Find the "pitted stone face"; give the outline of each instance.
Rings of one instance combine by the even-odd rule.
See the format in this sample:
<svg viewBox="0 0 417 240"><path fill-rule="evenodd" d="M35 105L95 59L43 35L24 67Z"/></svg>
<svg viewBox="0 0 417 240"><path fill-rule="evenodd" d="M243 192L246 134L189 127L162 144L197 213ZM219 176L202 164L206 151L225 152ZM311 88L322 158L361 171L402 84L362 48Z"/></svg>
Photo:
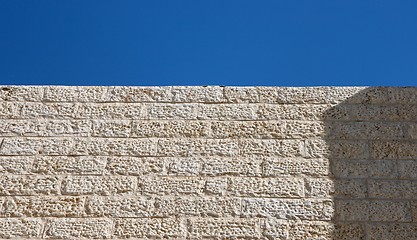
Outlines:
<svg viewBox="0 0 417 240"><path fill-rule="evenodd" d="M10 86L0 86L0 238L31 239L220 239L340 240L417 239L417 88L315 87L118 87Z"/></svg>

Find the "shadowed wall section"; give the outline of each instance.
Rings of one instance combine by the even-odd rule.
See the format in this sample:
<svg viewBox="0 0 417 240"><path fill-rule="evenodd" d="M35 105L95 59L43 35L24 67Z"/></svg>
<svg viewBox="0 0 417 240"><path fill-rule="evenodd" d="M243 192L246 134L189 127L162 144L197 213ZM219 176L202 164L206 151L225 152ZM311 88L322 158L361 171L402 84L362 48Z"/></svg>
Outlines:
<svg viewBox="0 0 417 240"><path fill-rule="evenodd" d="M0 90L0 238L31 239L215 239L344 240L417 239L417 229L415 213L417 186L417 122L417 92L415 88L390 88L322 87L312 88L244 87L114 87L2 86Z"/></svg>
<svg viewBox="0 0 417 240"><path fill-rule="evenodd" d="M352 223L357 228L357 232L363 232L364 239L373 240L408 240L417 239L417 233L415 201L417 197L417 144L416 140L417 128L416 122L417 118L417 88L366 88L328 110L324 115L327 134L325 138L329 148L330 167L334 185L334 201L335 205L334 216L334 222L340 224Z"/></svg>

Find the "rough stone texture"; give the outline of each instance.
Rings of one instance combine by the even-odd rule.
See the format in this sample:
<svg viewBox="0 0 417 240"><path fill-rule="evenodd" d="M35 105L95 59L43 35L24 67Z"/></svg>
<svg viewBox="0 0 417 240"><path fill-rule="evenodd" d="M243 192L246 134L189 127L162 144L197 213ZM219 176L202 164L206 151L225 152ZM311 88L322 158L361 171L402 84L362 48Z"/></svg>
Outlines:
<svg viewBox="0 0 417 240"><path fill-rule="evenodd" d="M303 88L285 87L75 87L53 86L0 86L0 239L248 239L271 240L417 240L417 88L374 87L307 87Z"/></svg>

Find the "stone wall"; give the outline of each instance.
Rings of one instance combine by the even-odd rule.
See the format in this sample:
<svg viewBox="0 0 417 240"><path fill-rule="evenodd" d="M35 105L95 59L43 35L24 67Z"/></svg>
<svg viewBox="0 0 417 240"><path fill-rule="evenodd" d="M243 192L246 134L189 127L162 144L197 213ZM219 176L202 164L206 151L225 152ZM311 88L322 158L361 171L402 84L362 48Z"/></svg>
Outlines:
<svg viewBox="0 0 417 240"><path fill-rule="evenodd" d="M316 88L238 87L59 87L2 86L0 92L0 238L39 239L163 239L321 239L411 240L417 238L417 88L320 87Z"/></svg>

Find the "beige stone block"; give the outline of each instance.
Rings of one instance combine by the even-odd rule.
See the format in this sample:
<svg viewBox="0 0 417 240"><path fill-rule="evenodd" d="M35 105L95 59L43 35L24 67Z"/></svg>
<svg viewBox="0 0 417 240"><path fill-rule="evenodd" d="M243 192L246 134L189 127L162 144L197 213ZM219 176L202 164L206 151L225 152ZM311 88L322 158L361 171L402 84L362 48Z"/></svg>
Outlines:
<svg viewBox="0 0 417 240"><path fill-rule="evenodd" d="M193 120L197 119L197 104L180 104L157 103L153 104L144 104L143 115L140 119L152 120Z"/></svg>
<svg viewBox="0 0 417 240"><path fill-rule="evenodd" d="M301 104L312 104L335 103L339 103L344 101L350 98L361 91L366 89L362 87L345 87L341 88L333 87L269 87L257 87L258 91L260 95L261 102L268 103Z"/></svg>
<svg viewBox="0 0 417 240"><path fill-rule="evenodd" d="M325 159L314 159L292 158L266 158L262 164L262 170L263 176L268 177L296 176L325 176L329 175L329 160Z"/></svg>
<svg viewBox="0 0 417 240"><path fill-rule="evenodd" d="M367 141L363 140L331 140L333 141L328 141L326 142L328 146L328 154L330 158L335 159L369 159L369 147Z"/></svg>
<svg viewBox="0 0 417 240"><path fill-rule="evenodd" d="M155 216L162 217L170 217L168 216L183 217L195 216L206 217L222 217L239 216L241 206L240 199L236 198L212 197L191 197L181 196L179 197L163 197L155 199Z"/></svg>
<svg viewBox="0 0 417 240"><path fill-rule="evenodd" d="M394 87L368 87L349 99L348 98L348 102L352 103L373 104L378 105L407 104L414 104L416 101L416 87L406 87L402 88ZM337 88L340 89L345 89L343 88Z"/></svg>
<svg viewBox="0 0 417 240"><path fill-rule="evenodd" d="M32 165L33 161L33 157L27 156L0 156L0 174L5 174L9 173L14 174L28 174L31 170Z"/></svg>
<svg viewBox="0 0 417 240"><path fill-rule="evenodd" d="M367 195L367 188L365 180L355 179L339 179L317 178L306 178L305 183L306 197L319 198L325 197L344 198L365 198Z"/></svg>
<svg viewBox="0 0 417 240"><path fill-rule="evenodd" d="M243 239L248 239L250 238L255 239L260 237L259 221L250 219L244 220L238 218L236 219L216 219L198 218L194 218L189 220L190 228L189 226L189 231L191 238L207 238L234 239L238 238Z"/></svg>
<svg viewBox="0 0 417 240"><path fill-rule="evenodd" d="M308 121L216 121L211 123L211 137L216 138L244 138L267 139L295 139L316 138L324 135L324 127L320 122Z"/></svg>
<svg viewBox="0 0 417 240"><path fill-rule="evenodd" d="M81 103L75 113L76 118L87 119L107 119L105 120L114 119L139 119L143 118L142 112L143 110L143 105L139 103Z"/></svg>
<svg viewBox="0 0 417 240"><path fill-rule="evenodd" d="M130 120L93 120L92 123L92 133L91 135L95 137L129 137L131 134L132 129L132 125Z"/></svg>
<svg viewBox="0 0 417 240"><path fill-rule="evenodd" d="M196 178L184 177L180 178L174 177L158 177L150 176L148 177L144 177L139 180L139 187L138 191L145 195L187 195L189 194L194 195L198 195L203 193L204 189L205 180L200 178Z"/></svg>
<svg viewBox="0 0 417 240"><path fill-rule="evenodd" d="M382 222L380 221L399 222L411 222L411 210L410 203L406 201L373 200L342 200L340 199L335 201L335 220L348 221L375 221Z"/></svg>
<svg viewBox="0 0 417 240"><path fill-rule="evenodd" d="M417 181L403 180L381 180L368 180L369 197L373 198L386 199L417 199Z"/></svg>
<svg viewBox="0 0 417 240"><path fill-rule="evenodd" d="M333 160L331 166L332 164L332 173L335 177L350 178L397 178L398 176L396 161L394 160Z"/></svg>
<svg viewBox="0 0 417 240"><path fill-rule="evenodd" d="M45 94L44 101L51 102L74 102L79 100L79 92L82 88L75 86L50 86L45 88Z"/></svg>
<svg viewBox="0 0 417 240"><path fill-rule="evenodd" d="M197 118L204 120L257 120L257 115L258 105L254 104L245 104L202 104L198 105L198 109Z"/></svg>
<svg viewBox="0 0 417 240"><path fill-rule="evenodd" d="M410 123L406 123L407 135L405 135L409 138L413 139L413 140L417 139L417 123L409 122Z"/></svg>
<svg viewBox="0 0 417 240"><path fill-rule="evenodd" d="M398 166L398 170L399 178L406 178L413 179L417 179L417 161L415 160L391 160L396 162Z"/></svg>
<svg viewBox="0 0 417 240"><path fill-rule="evenodd" d="M0 101L0 119L17 119L22 118L22 108L24 105L24 103L18 102L4 102Z"/></svg>
<svg viewBox="0 0 417 240"><path fill-rule="evenodd" d="M22 175L0 175L0 195L14 196L29 195L55 195L59 193L59 178L56 176L44 176Z"/></svg>
<svg viewBox="0 0 417 240"><path fill-rule="evenodd" d="M108 92L108 101L113 102L171 102L172 100L171 87L136 87L128 86L130 87L120 86L113 87L109 87Z"/></svg>
<svg viewBox="0 0 417 240"><path fill-rule="evenodd" d="M184 120L172 120L168 121L156 120L141 120L133 122L132 137L142 137L173 138L200 138L209 136L210 132L210 123L206 121Z"/></svg>
<svg viewBox="0 0 417 240"><path fill-rule="evenodd" d="M406 201L401 201L379 200L370 200L369 203L369 220L377 222L385 221L390 222L412 222L411 209L410 202Z"/></svg>
<svg viewBox="0 0 417 240"><path fill-rule="evenodd" d="M86 211L89 216L98 217L128 218L133 217L148 217L153 216L154 201L151 198L137 197L113 196L105 197L94 196L87 199L86 206Z"/></svg>
<svg viewBox="0 0 417 240"><path fill-rule="evenodd" d="M192 157L188 157L186 158L166 158L165 161L167 165L167 171L169 175L188 176L196 176L200 174L203 163L203 159L201 158Z"/></svg>
<svg viewBox="0 0 417 240"><path fill-rule="evenodd" d="M75 86L49 86L45 88L45 96L44 101L51 102L107 102L107 91L108 87L88 86L81 86L83 87Z"/></svg>
<svg viewBox="0 0 417 240"><path fill-rule="evenodd" d="M57 175L62 174L104 174L107 161L107 157L95 156L73 156L38 156L34 158L32 169L31 172L39 174L53 174Z"/></svg>
<svg viewBox="0 0 417 240"><path fill-rule="evenodd" d="M290 222L286 220L266 219L260 221L260 225L262 233L262 235L266 237L266 239L283 240L290 239L289 233L290 227Z"/></svg>
<svg viewBox="0 0 417 240"><path fill-rule="evenodd" d="M94 218L86 219L70 219L72 218L62 219L57 218L55 219L50 219L47 223L45 230L44 237L48 239L106 239L111 238L112 232L112 221L107 219L92 219Z"/></svg>
<svg viewBox="0 0 417 240"><path fill-rule="evenodd" d="M67 155L71 153L73 146L74 142L72 138L40 138L22 137L17 138L4 138L2 146L0 149L0 154L3 155L15 156L24 155L34 155L38 154L53 155Z"/></svg>
<svg viewBox="0 0 417 240"><path fill-rule="evenodd" d="M205 183L205 188L204 190L205 194L212 195L226 195L226 193L228 186L228 182L226 178L208 178Z"/></svg>
<svg viewBox="0 0 417 240"><path fill-rule="evenodd" d="M196 86L175 86L171 88L172 98L172 102L191 102L214 103L221 103L226 101L223 91L224 87L214 86L206 86L202 87Z"/></svg>
<svg viewBox="0 0 417 240"><path fill-rule="evenodd" d="M236 103L255 103L259 102L259 96L258 91L256 88L252 87L225 87L224 90L225 97L227 102Z"/></svg>
<svg viewBox="0 0 417 240"><path fill-rule="evenodd" d="M42 118L51 119L74 119L79 108L79 103L49 103L45 102L39 103L34 103L26 102L21 104L21 110L19 118L26 119L38 119Z"/></svg>
<svg viewBox="0 0 417 240"><path fill-rule="evenodd" d="M331 105L325 104L319 104L321 105L313 104L309 105L307 104L283 104L285 105L277 104L262 104L258 106L257 113L257 120L288 120L311 121L315 121L323 119L325 114L331 107ZM336 119L342 119L345 117L341 112L336 114L332 114L332 117Z"/></svg>
<svg viewBox="0 0 417 240"><path fill-rule="evenodd" d="M81 217L85 216L84 211L84 198L76 197L63 197L59 196L55 197L45 197L34 196L30 197L12 197L8 198L4 206L4 214L9 217L21 217L25 218L30 217Z"/></svg>
<svg viewBox="0 0 417 240"><path fill-rule="evenodd" d="M212 176L233 175L238 176L261 176L261 168L262 160L253 158L217 158L205 158L201 161L203 162L202 166L202 170L201 172L203 175Z"/></svg>
<svg viewBox="0 0 417 240"><path fill-rule="evenodd" d="M417 156L417 141L375 141L372 143L371 154L372 158L377 160L382 159L391 159L395 160L410 159L415 159Z"/></svg>
<svg viewBox="0 0 417 240"><path fill-rule="evenodd" d="M299 140L274 140L270 139L266 140L254 139L239 139L238 141L239 143L240 155L246 157L252 157L256 156L265 157L298 157L302 156L302 152L303 142Z"/></svg>
<svg viewBox="0 0 417 240"><path fill-rule="evenodd" d="M327 221L333 219L334 210L333 201L330 199L285 199L263 198L244 198L242 201L242 217L261 217L294 220L320 220Z"/></svg>
<svg viewBox="0 0 417 240"><path fill-rule="evenodd" d="M186 233L186 228L185 224L182 219L170 218L154 218L150 219L117 219L114 233L115 237L120 238L164 238L185 237Z"/></svg>
<svg viewBox="0 0 417 240"><path fill-rule="evenodd" d="M119 138L78 138L74 140L74 146L72 150L70 155L85 155L106 156L110 155L123 156L155 156L157 143L156 140L150 139Z"/></svg>
<svg viewBox="0 0 417 240"><path fill-rule="evenodd" d="M307 158L326 158L333 153L330 151L333 149L329 148L329 143L321 139L309 139L302 141L300 144L300 153L302 157Z"/></svg>
<svg viewBox="0 0 417 240"><path fill-rule="evenodd" d="M405 139L404 127L402 123L398 122L391 123L383 122L341 122L335 121L326 123L328 128L327 130L328 134L327 134L326 138L335 139L348 139L352 140L359 139L387 139L391 140L396 139Z"/></svg>
<svg viewBox="0 0 417 240"><path fill-rule="evenodd" d="M165 161L163 158L153 157L138 157L116 156L107 156L108 162L106 168L108 172L113 174L126 175L131 175L138 176L150 174L161 174L165 171L164 162Z"/></svg>
<svg viewBox="0 0 417 240"><path fill-rule="evenodd" d="M26 101L33 102L42 101L44 92L44 87L42 86L1 86L0 89L0 100L3 101Z"/></svg>
<svg viewBox="0 0 417 240"><path fill-rule="evenodd" d="M391 105L387 106L375 105L369 105L362 104L358 105L351 105L350 108L349 120L352 121L414 121L417 116L417 112L413 106L414 105Z"/></svg>
<svg viewBox="0 0 417 240"><path fill-rule="evenodd" d="M43 223L41 219L28 218L24 219L10 218L0 218L0 238L5 239L20 239L24 238L28 239L33 238L38 238L42 237Z"/></svg>
<svg viewBox="0 0 417 240"><path fill-rule="evenodd" d="M354 222L363 221L369 221L369 201L365 200L354 200L336 199L335 202L334 219L337 221L350 221Z"/></svg>
<svg viewBox="0 0 417 240"><path fill-rule="evenodd" d="M332 235L334 239L343 240L360 240L365 239L365 232L364 228L361 224L355 223L337 223L339 224L335 224L335 228Z"/></svg>
<svg viewBox="0 0 417 240"><path fill-rule="evenodd" d="M228 178L228 193L235 196L260 197L283 197L281 198L290 197L304 197L304 183L303 179L299 178L250 178L248 177L244 178L234 177L232 178Z"/></svg>
<svg viewBox="0 0 417 240"><path fill-rule="evenodd" d="M132 193L136 189L137 181L136 177L116 176L68 176L63 180L61 190L63 195L116 195Z"/></svg>
<svg viewBox="0 0 417 240"><path fill-rule="evenodd" d="M367 234L370 240L413 240L417 239L417 223L375 223L373 224L367 224Z"/></svg>
<svg viewBox="0 0 417 240"><path fill-rule="evenodd" d="M54 136L87 136L90 134L90 130L91 126L89 121L81 121L59 120L53 120L47 119L45 120L8 120L0 121L0 136L39 136L43 137Z"/></svg>
<svg viewBox="0 0 417 240"><path fill-rule="evenodd" d="M238 142L233 140L226 139L222 140L214 139L160 139L158 142L158 155L163 156L179 157L200 156L237 156L239 151Z"/></svg>

